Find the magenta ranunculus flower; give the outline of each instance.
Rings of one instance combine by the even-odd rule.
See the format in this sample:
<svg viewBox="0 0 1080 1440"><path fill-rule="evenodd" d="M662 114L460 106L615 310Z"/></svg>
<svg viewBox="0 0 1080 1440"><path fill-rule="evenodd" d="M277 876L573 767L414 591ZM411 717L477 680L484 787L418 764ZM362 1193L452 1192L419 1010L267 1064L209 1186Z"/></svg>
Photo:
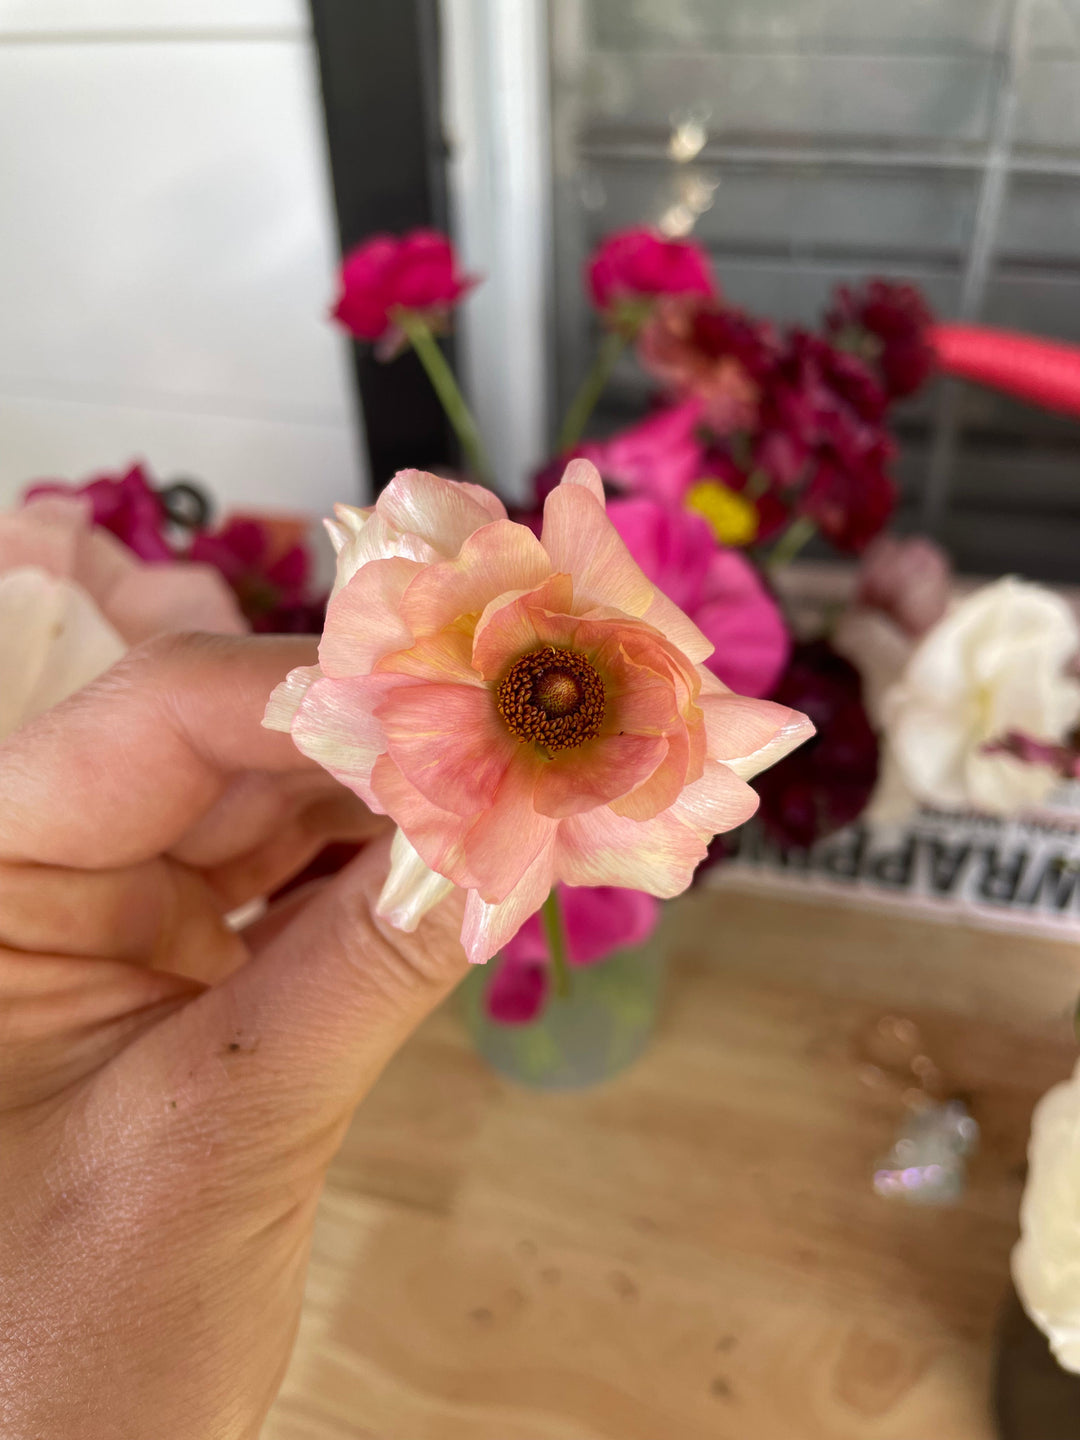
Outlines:
<svg viewBox="0 0 1080 1440"><path fill-rule="evenodd" d="M691 400L678 406L662 409L602 441L581 443L577 453L595 464L604 480L631 494L643 494L669 505L680 505L688 489L706 473L704 447L697 433L703 408L697 400Z"/></svg>
<svg viewBox="0 0 1080 1440"><path fill-rule="evenodd" d="M639 891L608 887L558 888L567 944L567 958L572 965L585 966L601 962L615 951L643 943L654 931L660 915L659 902L652 896ZM500 964L485 997L489 1015L502 1024L519 1024L531 1022L543 1007L549 988L549 949L538 916L533 915L504 947Z"/></svg>
<svg viewBox="0 0 1080 1440"><path fill-rule="evenodd" d="M712 835L744 822L758 802L746 781L813 733L806 717L784 706L733 694L704 667L712 642L641 572L605 513L603 487L594 465L578 459L546 501L541 536L506 519L504 507L490 491L416 471L400 472L368 511L340 505L330 531L338 552L337 580L320 646L319 665L294 671L271 697L264 724L291 732L296 745L399 827L379 911L406 930L455 885L469 891L462 940L472 961L490 959L540 907L554 885L630 887L665 899L686 889Z"/></svg>
<svg viewBox="0 0 1080 1440"><path fill-rule="evenodd" d="M635 227L609 235L595 249L586 264L585 281L592 303L601 312L610 313L624 303L652 299L662 295L714 294L716 288L707 254L691 241L668 238L646 227Z"/></svg>
<svg viewBox="0 0 1080 1440"><path fill-rule="evenodd" d="M102 475L82 484L48 481L36 482L27 489L23 500L28 501L45 495L77 497L90 503L92 524L110 532L143 561L166 562L178 558L166 537L168 517L163 503L141 463L136 463L119 476Z"/></svg>
<svg viewBox="0 0 1080 1440"><path fill-rule="evenodd" d="M723 683L741 694L763 698L771 693L787 662L791 643L781 612L755 569L738 551L717 545L704 518L680 508L664 508L645 498L611 501L608 516L645 574L692 620L714 645L713 653L704 663Z"/></svg>
<svg viewBox="0 0 1080 1440"><path fill-rule="evenodd" d="M378 233L349 251L343 259L341 270L341 291L331 314L358 339L379 341L393 326L392 311L398 307L422 313L439 323L477 280L462 273L450 240L439 232L419 228L401 237Z"/></svg>

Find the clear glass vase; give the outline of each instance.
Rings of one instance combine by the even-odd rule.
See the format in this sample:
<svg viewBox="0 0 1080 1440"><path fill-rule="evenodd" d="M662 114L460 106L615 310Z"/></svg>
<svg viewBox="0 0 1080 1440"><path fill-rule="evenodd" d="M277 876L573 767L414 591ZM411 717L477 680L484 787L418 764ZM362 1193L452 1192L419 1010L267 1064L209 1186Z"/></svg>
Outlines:
<svg viewBox="0 0 1080 1440"><path fill-rule="evenodd" d="M521 1084L546 1090L583 1088L603 1082L626 1068L644 1052L653 1034L665 970L663 951L653 942L614 953L600 963L570 969L570 993L564 999L550 994L538 1016L531 1023L514 1025L497 1022L489 1015L485 996L495 976L497 962L473 970L460 991L467 1029L479 1053L496 1071Z"/></svg>

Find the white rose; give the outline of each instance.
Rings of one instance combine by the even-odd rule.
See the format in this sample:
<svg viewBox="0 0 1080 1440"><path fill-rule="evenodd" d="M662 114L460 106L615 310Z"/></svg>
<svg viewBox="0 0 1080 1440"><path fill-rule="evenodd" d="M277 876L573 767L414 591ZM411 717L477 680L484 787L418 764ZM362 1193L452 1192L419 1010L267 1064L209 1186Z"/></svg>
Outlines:
<svg viewBox="0 0 1080 1440"><path fill-rule="evenodd" d="M1065 671L1080 647L1080 629L1069 605L1060 596L1040 586L1008 577L979 589L956 604L913 650L899 679L883 695L880 710L887 746L886 766L892 788L902 783L915 799L948 806L971 806L990 813L1007 814L1041 802L1057 781L1049 768L1025 764L1010 756L985 754L985 744L1015 730L1052 742L1062 741L1080 717L1080 684Z"/></svg>
<svg viewBox="0 0 1080 1440"><path fill-rule="evenodd" d="M1080 1062L1071 1079L1052 1088L1035 1107L1029 1146L1029 1171L1020 1211L1021 1237L1012 1254L1012 1274L1025 1310L1048 1338L1055 1357L1065 1369L1080 1373Z"/></svg>

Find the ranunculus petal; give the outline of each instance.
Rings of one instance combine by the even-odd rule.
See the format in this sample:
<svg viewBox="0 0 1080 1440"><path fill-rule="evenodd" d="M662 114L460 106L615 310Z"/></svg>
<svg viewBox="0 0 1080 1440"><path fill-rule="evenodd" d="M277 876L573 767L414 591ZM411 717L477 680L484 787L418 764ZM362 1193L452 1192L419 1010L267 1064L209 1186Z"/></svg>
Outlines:
<svg viewBox="0 0 1080 1440"><path fill-rule="evenodd" d="M294 742L303 753L315 760L379 813L386 813L372 787L372 772L377 759L386 750L386 737L373 712L392 686L415 683L400 676L357 676L344 679L326 677L314 680L307 689L293 719L291 731Z"/></svg>
<svg viewBox="0 0 1080 1440"><path fill-rule="evenodd" d="M449 627L432 635L422 636L406 649L388 654L376 663L378 673L400 673L435 683L449 683L482 687L484 682L472 666L472 636L464 629Z"/></svg>
<svg viewBox="0 0 1080 1440"><path fill-rule="evenodd" d="M420 470L406 470L398 473L380 494L376 503L376 512L398 531L419 536L443 556L451 557L457 554L465 540L476 530L492 522L493 515L501 519L490 503L480 504L475 497L475 487L448 480Z"/></svg>
<svg viewBox="0 0 1080 1440"><path fill-rule="evenodd" d="M291 729L292 722L306 693L313 683L323 677L319 665L294 668L273 691L267 704L262 723L265 728L281 731L288 733Z"/></svg>
<svg viewBox="0 0 1080 1440"><path fill-rule="evenodd" d="M507 518L507 513L504 504L494 492L484 486L466 481L457 481L456 483L461 491L487 512L492 520L503 520Z"/></svg>
<svg viewBox="0 0 1080 1440"><path fill-rule="evenodd" d="M564 818L612 801L644 783L656 770L667 754L669 744L663 737L625 734L601 735L575 749L558 753L539 769L533 802L538 812L549 817Z"/></svg>
<svg viewBox="0 0 1080 1440"><path fill-rule="evenodd" d="M368 511L349 506L339 505L335 507L338 522L328 522L327 528L337 553L334 595L351 581L357 572L374 561L400 558L425 564L440 559L440 553L419 536L399 531L372 507Z"/></svg>
<svg viewBox="0 0 1080 1440"><path fill-rule="evenodd" d="M607 806L562 820L559 828L556 867L559 878L569 885L614 886L636 889L666 899L681 893L689 886L696 866L705 857L706 844L695 831L669 810L649 821L637 821L618 816Z"/></svg>
<svg viewBox="0 0 1080 1440"><path fill-rule="evenodd" d="M401 615L415 636L435 632L462 616L479 615L489 604L509 592L530 591L543 583L552 574L548 555L530 529L506 520L489 523L466 538L457 557L423 568L408 587L401 600Z"/></svg>
<svg viewBox="0 0 1080 1440"><path fill-rule="evenodd" d="M369 673L379 659L389 653L407 648L413 643L413 636L400 611L401 599L407 587L423 568L419 563L399 557L372 561L361 568L331 599L319 651L320 666L328 676L338 678Z"/></svg>
<svg viewBox="0 0 1080 1440"><path fill-rule="evenodd" d="M500 597L485 608L476 626L472 658L473 667L488 681L497 680L514 661L542 644L553 643L538 633L538 623L549 617L544 633L576 634L576 619L565 614L573 603L573 586L568 574L555 574L535 589L516 595Z"/></svg>
<svg viewBox="0 0 1080 1440"><path fill-rule="evenodd" d="M726 832L742 824L755 813L759 802L756 792L725 765L709 760L700 779L685 788L672 807L672 814L697 830L706 840L717 834Z"/></svg>
<svg viewBox="0 0 1080 1440"><path fill-rule="evenodd" d="M383 752L374 762L371 774L371 788L377 802L370 808L392 816L427 865L463 888L470 888L475 882L465 864L463 842L471 820L443 809L431 801L407 780L392 757Z"/></svg>
<svg viewBox="0 0 1080 1440"><path fill-rule="evenodd" d="M572 576L579 607L609 606L629 616L642 617L654 602L657 592L633 559L622 540L607 519L603 506L586 485L561 483L546 499L541 540L555 571Z"/></svg>
<svg viewBox="0 0 1080 1440"><path fill-rule="evenodd" d="M733 694L701 694L698 702L704 714L710 759L720 761L741 780L748 780L765 768L775 763L814 734L814 726L804 715L783 705Z"/></svg>
<svg viewBox="0 0 1080 1440"><path fill-rule="evenodd" d="M35 567L22 567L0 574L0 732L0 739L22 724L54 706L97 677L123 656L127 646L86 593L66 579L56 578Z"/></svg>
<svg viewBox="0 0 1080 1440"><path fill-rule="evenodd" d="M553 837L542 849L516 885L500 903L488 904L474 889L468 896L461 938L470 963L482 963L493 957L515 933L523 922L544 904L554 881L553 860L555 844Z"/></svg>
<svg viewBox="0 0 1080 1440"><path fill-rule="evenodd" d="M426 684L393 690L375 713L388 739L388 751L407 779L435 804L461 815L471 815L491 805L518 746L506 729L489 690L454 684Z"/></svg>
<svg viewBox="0 0 1080 1440"><path fill-rule="evenodd" d="M497 903L505 899L519 882L527 867L548 847L558 828L558 821L538 813L533 803L538 772L543 764L528 747L520 746L508 767L491 806L477 817L464 839L464 852L469 871L477 878L474 887L486 902Z"/></svg>
<svg viewBox="0 0 1080 1440"><path fill-rule="evenodd" d="M584 458L575 458L568 462L560 483L564 485L580 485L589 491L602 507L606 507L606 502L603 484L599 471L593 462Z"/></svg>
<svg viewBox="0 0 1080 1440"><path fill-rule="evenodd" d="M453 883L428 867L399 828L395 833L391 848L391 867L376 906L376 913L398 929L410 933L415 930L426 913L455 888Z"/></svg>

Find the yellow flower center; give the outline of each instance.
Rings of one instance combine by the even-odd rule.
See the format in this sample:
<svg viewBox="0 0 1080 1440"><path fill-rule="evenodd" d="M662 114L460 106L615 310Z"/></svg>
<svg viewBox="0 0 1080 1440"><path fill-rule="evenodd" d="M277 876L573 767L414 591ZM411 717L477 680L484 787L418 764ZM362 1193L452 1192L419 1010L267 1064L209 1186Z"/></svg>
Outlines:
<svg viewBox="0 0 1080 1440"><path fill-rule="evenodd" d="M532 742L551 752L575 748L598 734L605 715L606 699L603 681L589 660L573 651L544 646L524 656L513 665L499 686L496 699L499 712L511 733L521 742Z"/></svg>
<svg viewBox="0 0 1080 1440"><path fill-rule="evenodd" d="M706 519L719 543L735 547L748 546L757 538L758 518L756 507L742 495L715 479L703 479L694 484L685 497L686 507Z"/></svg>

